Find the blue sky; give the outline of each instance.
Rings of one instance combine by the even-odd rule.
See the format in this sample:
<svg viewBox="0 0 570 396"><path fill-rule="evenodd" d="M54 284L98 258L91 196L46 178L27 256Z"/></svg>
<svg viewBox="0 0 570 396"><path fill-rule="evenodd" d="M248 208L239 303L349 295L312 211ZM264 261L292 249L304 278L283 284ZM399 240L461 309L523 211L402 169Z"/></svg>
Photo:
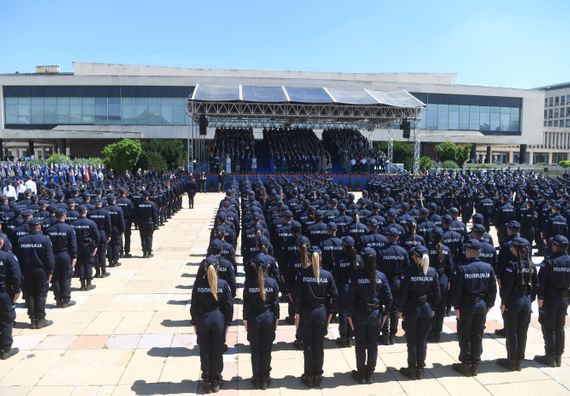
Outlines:
<svg viewBox="0 0 570 396"><path fill-rule="evenodd" d="M570 59L569 42L570 0L472 0L394 0L390 1L330 0L240 0L137 0L98 0L94 1L66 0L0 0L0 36L2 40L0 72L31 72L37 64L59 64L64 71L72 71L72 61L137 64L208 68L365 72L456 72L460 83L528 88L554 83L570 81Z"/></svg>

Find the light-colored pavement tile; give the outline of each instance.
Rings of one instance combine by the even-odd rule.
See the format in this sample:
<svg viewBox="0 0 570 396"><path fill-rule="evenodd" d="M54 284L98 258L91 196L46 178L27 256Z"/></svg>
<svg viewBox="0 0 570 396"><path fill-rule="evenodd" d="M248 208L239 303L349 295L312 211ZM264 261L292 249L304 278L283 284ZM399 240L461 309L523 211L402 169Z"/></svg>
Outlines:
<svg viewBox="0 0 570 396"><path fill-rule="evenodd" d="M71 335L47 335L37 347L39 349L65 349L69 348L72 343L76 340L77 336Z"/></svg>
<svg viewBox="0 0 570 396"><path fill-rule="evenodd" d="M104 347L109 337L105 335L83 335L76 338L72 344L70 345L69 349L100 349Z"/></svg>
<svg viewBox="0 0 570 396"><path fill-rule="evenodd" d="M116 335L111 335L107 341L106 347L110 349L135 349L139 345L142 334L114 334Z"/></svg>

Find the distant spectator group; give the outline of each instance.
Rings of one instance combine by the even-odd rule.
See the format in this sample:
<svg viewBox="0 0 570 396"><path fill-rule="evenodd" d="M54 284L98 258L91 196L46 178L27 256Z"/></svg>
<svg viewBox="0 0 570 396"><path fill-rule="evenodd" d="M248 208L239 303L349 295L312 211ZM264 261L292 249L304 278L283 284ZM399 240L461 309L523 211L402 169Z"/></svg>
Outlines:
<svg viewBox="0 0 570 396"><path fill-rule="evenodd" d="M331 156L322 143L314 133L312 129L305 129L297 128L295 129L263 129L263 135L264 141L269 149L270 157L270 167L272 173L330 173L332 167Z"/></svg>
<svg viewBox="0 0 570 396"><path fill-rule="evenodd" d="M222 172L229 173L255 173L257 168L257 159L255 155L255 142L252 128L217 128L215 134L214 141L210 149L210 170L213 174Z"/></svg>
<svg viewBox="0 0 570 396"><path fill-rule="evenodd" d="M380 149L373 147L367 139L356 129L325 129L322 136L324 145L333 156L337 156L339 162L346 173L371 173L384 171L386 156Z"/></svg>

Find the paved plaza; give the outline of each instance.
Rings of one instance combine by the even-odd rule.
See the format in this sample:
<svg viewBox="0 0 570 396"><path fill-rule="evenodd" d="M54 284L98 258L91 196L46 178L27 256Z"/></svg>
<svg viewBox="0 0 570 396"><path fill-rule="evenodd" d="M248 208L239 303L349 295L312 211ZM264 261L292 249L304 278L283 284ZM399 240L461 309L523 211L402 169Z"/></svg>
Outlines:
<svg viewBox="0 0 570 396"><path fill-rule="evenodd" d="M0 363L0 395L147 395L192 394L201 393L199 385L199 357L195 333L190 325L189 302L192 286L200 262L204 257L215 212L223 194L197 194L194 210L183 209L155 234L153 259L143 259L137 231L133 232L134 258L121 260L122 266L110 269L111 277L95 280L97 288L88 292L78 292L79 282L74 278L72 296L78 304L65 310L54 308L53 293L48 298L48 318L55 321L54 325L40 330L31 330L23 304L19 304L14 343L21 350L18 355ZM220 394L245 394L265 392L269 395L315 394L332 395L384 395L397 394L428 395L557 395L570 394L570 347L561 368L544 368L527 359L521 372L508 373L493 361L506 355L505 340L495 338L492 332L503 325L497 304L490 313L487 322L481 373L475 378L462 378L450 368L457 359L459 351L456 335L455 317L446 318L442 343L428 345L426 379L419 381L408 380L396 371L406 364L406 346L400 330L396 345L379 347L377 371L372 385L357 385L348 373L355 368L354 348L339 349L334 341L338 335L337 324L331 324L325 345L324 377L321 389L307 389L299 380L303 367L302 352L293 348L294 326L282 324L278 327L273 354L273 383L267 391L253 390L250 384L251 367L245 329L240 324L229 328L227 340L229 350L224 356L224 387ZM543 353L543 344L535 306L528 339L527 358ZM234 320L242 318L241 303L237 300ZM238 286L243 285L243 274L239 274ZM283 303L282 316L288 311Z"/></svg>

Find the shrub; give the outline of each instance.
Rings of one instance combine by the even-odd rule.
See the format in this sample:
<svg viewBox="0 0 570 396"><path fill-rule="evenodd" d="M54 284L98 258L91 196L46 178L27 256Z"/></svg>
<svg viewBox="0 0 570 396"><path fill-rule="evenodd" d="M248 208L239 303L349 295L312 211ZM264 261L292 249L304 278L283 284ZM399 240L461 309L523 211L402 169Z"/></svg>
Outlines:
<svg viewBox="0 0 570 396"><path fill-rule="evenodd" d="M454 161L450 160L446 160L448 161L444 161L441 165L441 168L448 169L454 169L459 168L458 164Z"/></svg>
<svg viewBox="0 0 570 396"><path fill-rule="evenodd" d="M132 170L142 154L142 148L140 143L138 140L128 139L123 139L115 143L110 144L104 147L102 151L105 165L113 170L118 174L122 175L126 173L127 170Z"/></svg>

